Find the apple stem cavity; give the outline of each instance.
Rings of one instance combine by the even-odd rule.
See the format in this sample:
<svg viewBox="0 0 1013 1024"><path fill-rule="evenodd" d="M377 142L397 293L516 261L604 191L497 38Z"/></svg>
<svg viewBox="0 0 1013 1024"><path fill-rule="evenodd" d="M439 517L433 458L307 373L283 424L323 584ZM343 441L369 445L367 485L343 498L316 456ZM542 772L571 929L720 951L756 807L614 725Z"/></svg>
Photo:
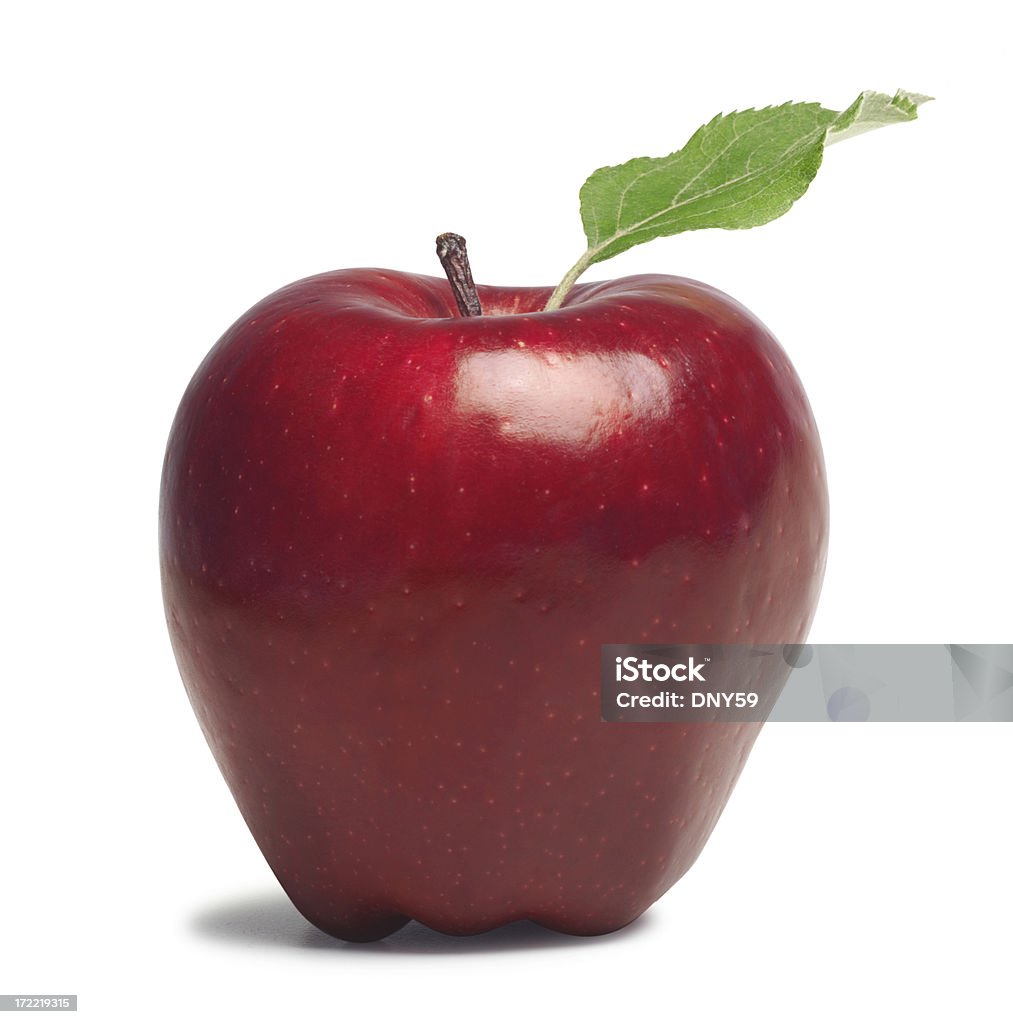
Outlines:
<svg viewBox="0 0 1013 1024"><path fill-rule="evenodd" d="M436 240L436 251L450 284L458 308L462 317L473 317L483 315L477 290L474 282L466 248L466 240L458 234L448 232L439 235Z"/></svg>

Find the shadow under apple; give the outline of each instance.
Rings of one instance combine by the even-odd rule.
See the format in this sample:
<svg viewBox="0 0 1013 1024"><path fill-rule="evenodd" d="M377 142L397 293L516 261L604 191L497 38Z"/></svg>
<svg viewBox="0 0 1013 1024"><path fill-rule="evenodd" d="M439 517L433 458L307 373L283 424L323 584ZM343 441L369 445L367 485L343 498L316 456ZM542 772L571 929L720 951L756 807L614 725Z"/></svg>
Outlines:
<svg viewBox="0 0 1013 1024"><path fill-rule="evenodd" d="M330 937L306 921L284 896L253 895L210 906L196 914L191 921L191 929L202 938L225 943L301 949L313 949L362 954L443 954L504 953L531 950L578 948L585 945L633 939L651 928L650 918L648 913L618 931L594 937L568 935L551 931L529 921L517 921L478 935L461 937L443 934L414 921L383 940L366 943L352 943Z"/></svg>

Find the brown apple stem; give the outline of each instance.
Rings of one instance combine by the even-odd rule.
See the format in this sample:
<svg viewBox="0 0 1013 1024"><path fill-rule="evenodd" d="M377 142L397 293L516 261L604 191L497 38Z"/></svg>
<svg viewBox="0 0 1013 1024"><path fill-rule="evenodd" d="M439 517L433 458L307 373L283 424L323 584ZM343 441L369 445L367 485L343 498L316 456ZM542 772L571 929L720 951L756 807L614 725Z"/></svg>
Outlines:
<svg viewBox="0 0 1013 1024"><path fill-rule="evenodd" d="M451 286L459 311L463 317L481 316L482 311L476 287L474 283L466 249L466 241L461 235L448 232L438 236L436 240L436 251Z"/></svg>

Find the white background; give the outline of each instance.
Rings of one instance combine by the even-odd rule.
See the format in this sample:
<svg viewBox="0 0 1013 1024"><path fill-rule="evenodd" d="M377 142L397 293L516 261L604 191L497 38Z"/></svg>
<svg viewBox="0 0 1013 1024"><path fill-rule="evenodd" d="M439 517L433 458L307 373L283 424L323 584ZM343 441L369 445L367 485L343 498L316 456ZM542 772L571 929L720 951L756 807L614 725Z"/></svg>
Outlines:
<svg viewBox="0 0 1013 1024"><path fill-rule="evenodd" d="M636 926L604 940L564 940L521 927L475 940L451 940L414 929L373 948L348 947L317 934L286 904L222 783L187 704L166 639L157 580L155 511L163 445L178 397L207 348L246 307L285 282L325 269L368 264L436 274L432 238L443 229L466 234L481 282L554 284L583 248L575 195L594 167L673 150L717 111L803 98L841 109L863 88L932 92L921 120L833 146L810 193L782 220L752 232L688 234L632 250L587 277L665 271L703 279L736 296L772 327L798 367L822 430L832 490L832 547L815 642L999 642L1011 639L1010 416L1008 37L989 2L944 5L768 3L409 4L383 4L5 3L0 28L3 141L3 646L0 754L0 992L78 992L83 1020L513 1020L751 1020L1007 1020L1013 845L1009 808L1013 739L1009 726L768 726L699 865Z"/></svg>

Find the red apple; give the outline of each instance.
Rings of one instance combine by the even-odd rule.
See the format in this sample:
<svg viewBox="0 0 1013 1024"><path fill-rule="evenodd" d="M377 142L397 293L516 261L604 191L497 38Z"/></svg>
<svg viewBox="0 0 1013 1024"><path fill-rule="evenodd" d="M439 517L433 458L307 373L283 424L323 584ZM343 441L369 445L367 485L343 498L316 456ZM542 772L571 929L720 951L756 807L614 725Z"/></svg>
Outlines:
<svg viewBox="0 0 1013 1024"><path fill-rule="evenodd" d="M600 720L599 649L605 643L803 642L815 607L826 555L827 501L821 450L811 411L793 368L770 332L744 308L714 288L678 277L642 276L574 287L562 309L543 312L551 288L479 288L484 316L460 317L445 280L373 269L330 272L289 285L259 303L228 330L199 368L182 401L168 441L161 496L160 539L165 602L172 641L189 697L224 776L268 862L300 912L321 929L351 941L380 938L414 918L444 932L466 935L521 918L576 935L609 932L635 919L688 870L712 830L761 724L615 724Z"/></svg>

